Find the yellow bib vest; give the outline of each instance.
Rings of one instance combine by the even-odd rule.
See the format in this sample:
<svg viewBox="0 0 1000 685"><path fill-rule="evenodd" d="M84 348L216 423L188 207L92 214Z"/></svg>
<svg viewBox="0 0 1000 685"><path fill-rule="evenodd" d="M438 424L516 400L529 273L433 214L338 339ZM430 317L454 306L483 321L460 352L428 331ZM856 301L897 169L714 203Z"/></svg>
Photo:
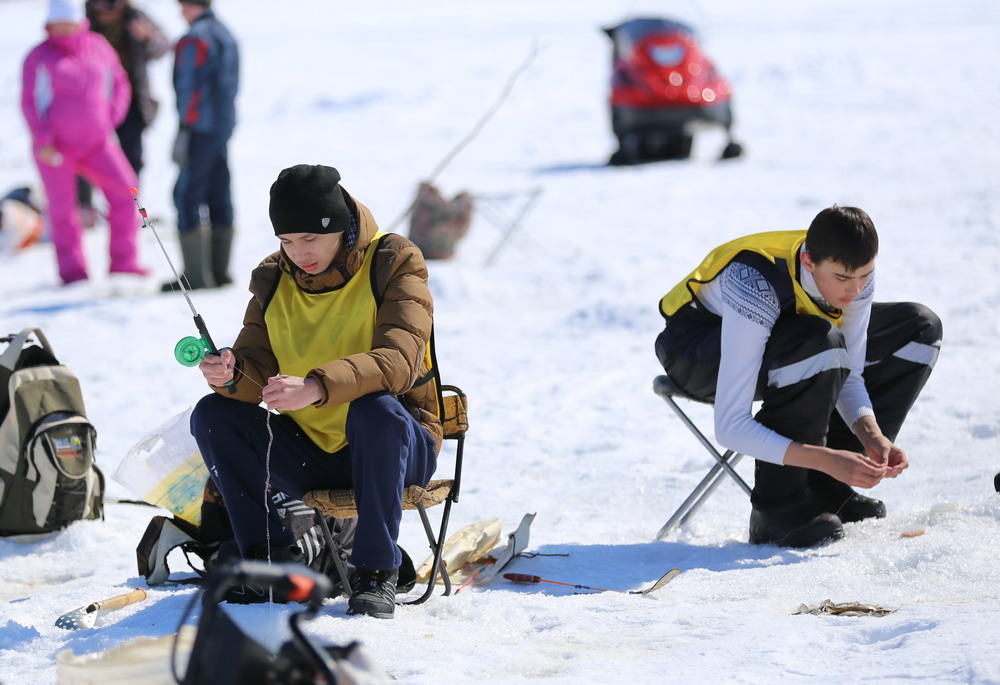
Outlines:
<svg viewBox="0 0 1000 685"><path fill-rule="evenodd" d="M374 335L378 304L374 293L371 276L373 257L380 238L386 234L378 231L369 244L361 267L343 286L326 292L311 293L301 290L292 279L283 273L264 315L272 350L278 362L280 374L304 377L317 366L355 354L370 352ZM310 406L301 409L283 412L291 416L313 442L327 452L335 452L346 446L346 421L349 403L319 408Z"/></svg>
<svg viewBox="0 0 1000 685"><path fill-rule="evenodd" d="M841 317L841 310L824 311L804 290L796 277L799 265L799 251L805 241L806 231L783 231L754 234L731 241L712 250L699 266L660 300L660 312L667 319L695 298L701 286L715 279L723 269L742 253L747 252L757 255L777 267L782 276L787 275L794 301L796 313L820 316L838 324Z"/></svg>

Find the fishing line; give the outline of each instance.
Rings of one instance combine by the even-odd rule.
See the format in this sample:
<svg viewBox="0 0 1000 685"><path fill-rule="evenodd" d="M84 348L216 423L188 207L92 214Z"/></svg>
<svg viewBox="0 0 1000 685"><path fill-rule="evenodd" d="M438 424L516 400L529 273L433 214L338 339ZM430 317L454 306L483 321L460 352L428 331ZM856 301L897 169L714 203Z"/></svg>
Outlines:
<svg viewBox="0 0 1000 685"><path fill-rule="evenodd" d="M271 449L273 441L273 433L270 424L270 409L266 414L266 419L265 421L268 433L268 442L265 457L265 472L264 495L266 546L267 556L267 562L270 567L272 562L271 557L271 543L269 513L270 470L270 463ZM269 591L269 598L271 606L273 607L273 587Z"/></svg>
<svg viewBox="0 0 1000 685"><path fill-rule="evenodd" d="M174 351L175 359L181 364L189 367L198 365L208 353L220 357L220 353L209 333L203 318L196 308L190 295L190 284L185 276L177 271L153 223L149 218L147 211L140 201L137 188L132 188L131 192L136 206L142 220L142 228L150 228L171 270L192 314L195 325L201 337L188 336L180 340L175 346ZM270 532L269 517L270 513L269 494L271 477L270 470L270 460L273 441L273 431L270 425L270 415L278 411L267 409L265 419L268 435L268 442L265 458L264 504L267 553L267 564L271 565ZM224 384L230 394L235 394L236 390L235 377ZM262 390L266 387L244 372L242 375ZM269 587L269 600L273 606L273 587Z"/></svg>
<svg viewBox="0 0 1000 685"><path fill-rule="evenodd" d="M190 295L190 285L185 276L178 273L152 221L150 221L146 210L140 201L137 188L132 188L131 192L138 211L142 219L142 228L150 228L176 280L192 314L195 325L201 337L188 336L182 339L176 344L174 349L175 359L184 366L197 366L208 353L218 356L219 352L209 333L203 318L195 307ZM236 393L235 381L232 379L225 384L230 394Z"/></svg>

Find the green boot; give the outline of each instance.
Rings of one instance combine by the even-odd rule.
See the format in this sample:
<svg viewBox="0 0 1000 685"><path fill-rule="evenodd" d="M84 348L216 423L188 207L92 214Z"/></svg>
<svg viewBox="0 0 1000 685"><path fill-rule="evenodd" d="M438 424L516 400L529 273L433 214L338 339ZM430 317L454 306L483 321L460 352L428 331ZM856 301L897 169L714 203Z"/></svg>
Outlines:
<svg viewBox="0 0 1000 685"><path fill-rule="evenodd" d="M234 231L232 227L211 230L211 270L216 287L221 287L231 284L232 279L228 272Z"/></svg>
<svg viewBox="0 0 1000 685"><path fill-rule="evenodd" d="M213 285L209 278L208 261L209 238L202 229L200 228L179 235L179 240L183 262L183 272L182 276L190 290L207 288ZM180 284L176 281L162 284L161 292L181 291Z"/></svg>

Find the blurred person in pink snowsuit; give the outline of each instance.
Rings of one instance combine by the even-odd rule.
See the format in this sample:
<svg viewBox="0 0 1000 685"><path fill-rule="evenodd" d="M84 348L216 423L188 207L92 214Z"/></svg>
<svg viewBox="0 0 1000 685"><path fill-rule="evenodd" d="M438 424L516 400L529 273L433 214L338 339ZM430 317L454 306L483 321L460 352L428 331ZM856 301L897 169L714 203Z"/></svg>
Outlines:
<svg viewBox="0 0 1000 685"><path fill-rule="evenodd" d="M130 190L137 185L137 177L115 137L115 128L125 118L131 99L131 90L127 75L115 51L102 35L90 31L80 0L52 0L46 22L47 39L30 51L23 64L22 109L31 132L34 157L47 195L52 242L55 246L60 277L64 285L88 278L82 243L82 228L77 206L76 175L81 175L103 192L109 205L110 247L110 273L148 274L137 262L137 235L140 222Z"/></svg>

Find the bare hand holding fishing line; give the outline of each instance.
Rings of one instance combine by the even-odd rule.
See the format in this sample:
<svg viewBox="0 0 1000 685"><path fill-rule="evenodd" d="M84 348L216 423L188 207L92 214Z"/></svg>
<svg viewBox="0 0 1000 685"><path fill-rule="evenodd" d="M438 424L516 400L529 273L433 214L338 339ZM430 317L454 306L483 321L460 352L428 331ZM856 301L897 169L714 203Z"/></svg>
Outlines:
<svg viewBox="0 0 1000 685"><path fill-rule="evenodd" d="M323 395L318 382L314 379L280 374L268 379L268 383L262 390L262 400L270 410L290 411L300 409L313 404L322 399Z"/></svg>

